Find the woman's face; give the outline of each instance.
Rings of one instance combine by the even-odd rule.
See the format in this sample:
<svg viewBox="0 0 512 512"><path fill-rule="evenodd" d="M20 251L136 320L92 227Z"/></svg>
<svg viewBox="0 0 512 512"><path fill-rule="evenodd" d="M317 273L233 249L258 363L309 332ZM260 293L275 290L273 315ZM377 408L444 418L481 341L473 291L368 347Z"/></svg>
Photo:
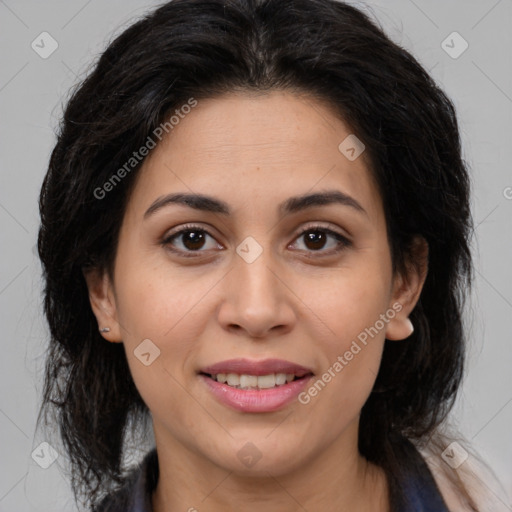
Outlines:
<svg viewBox="0 0 512 512"><path fill-rule="evenodd" d="M106 339L123 342L135 384L151 412L157 441L207 464L242 473L270 471L273 475L284 474L330 452L334 446L356 449L359 414L373 386L379 367L385 337L398 340L411 334L406 320L417 296L414 277L407 281L393 275L382 201L360 147L347 126L318 101L284 91L256 96L232 94L196 103L146 158L129 201L120 233L113 282L103 279L99 287L88 281L99 325L112 328ZM233 373L227 383L215 382L203 373ZM235 390L238 374L250 375L242 378L241 386L278 386L266 389ZM283 386L283 374L305 375ZM178 194L182 201L164 201L167 196ZM207 195L208 201L191 197Z"/></svg>

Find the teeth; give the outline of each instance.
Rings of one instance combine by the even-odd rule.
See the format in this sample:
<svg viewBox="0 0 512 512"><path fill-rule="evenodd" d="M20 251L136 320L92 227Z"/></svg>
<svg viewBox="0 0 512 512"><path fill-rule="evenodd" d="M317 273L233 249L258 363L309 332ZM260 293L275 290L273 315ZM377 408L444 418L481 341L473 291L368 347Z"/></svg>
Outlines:
<svg viewBox="0 0 512 512"><path fill-rule="evenodd" d="M257 386L262 389L267 389L275 387L276 383L276 375L274 374L268 374L270 375L258 376L257 381Z"/></svg>
<svg viewBox="0 0 512 512"><path fill-rule="evenodd" d="M216 375L212 375L213 379L221 383L227 383L229 386L241 389L268 389L288 383L294 380L295 376L294 374L287 374L281 373L258 376L244 374L240 375L232 373L228 374L221 373Z"/></svg>
<svg viewBox="0 0 512 512"><path fill-rule="evenodd" d="M276 374L275 379L275 384L279 386L280 385L282 385L286 383L286 375L282 373L278 373L280 374Z"/></svg>
<svg viewBox="0 0 512 512"><path fill-rule="evenodd" d="M227 374L227 384L230 386L239 386L240 384L240 379L239 375L230 373L231 374Z"/></svg>
<svg viewBox="0 0 512 512"><path fill-rule="evenodd" d="M239 383L241 387L241 388L256 387L258 386L258 380L259 380L257 376L243 375L242 374L239 378Z"/></svg>

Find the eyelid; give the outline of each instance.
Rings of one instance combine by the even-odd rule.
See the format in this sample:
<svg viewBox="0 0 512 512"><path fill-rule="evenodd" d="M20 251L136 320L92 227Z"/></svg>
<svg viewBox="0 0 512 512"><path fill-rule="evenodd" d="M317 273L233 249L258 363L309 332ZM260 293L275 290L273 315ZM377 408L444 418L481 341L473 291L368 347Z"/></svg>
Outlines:
<svg viewBox="0 0 512 512"><path fill-rule="evenodd" d="M173 237L182 233L182 232L196 230L206 232L209 236L214 237L214 235L208 230L210 229L202 225L191 223L185 223L187 224L180 225L174 229L174 228L163 236L163 241L168 240Z"/></svg>
<svg viewBox="0 0 512 512"><path fill-rule="evenodd" d="M305 226L301 227L297 234L295 236L299 236L307 231L317 230L321 230L333 233L345 239L350 242L351 242L350 236L347 232L343 232L337 227L332 223L326 221L323 225L321 220L316 222L313 221L306 224Z"/></svg>

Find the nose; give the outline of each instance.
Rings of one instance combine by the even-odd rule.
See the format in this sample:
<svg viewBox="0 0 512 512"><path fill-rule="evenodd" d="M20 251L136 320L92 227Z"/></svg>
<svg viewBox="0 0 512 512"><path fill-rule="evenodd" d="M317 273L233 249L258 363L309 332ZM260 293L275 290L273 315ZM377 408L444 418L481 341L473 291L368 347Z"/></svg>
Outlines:
<svg viewBox="0 0 512 512"><path fill-rule="evenodd" d="M277 265L267 250L263 250L257 259L249 263L237 254L234 256L233 267L224 280L224 292L222 302L218 311L218 321L224 329L232 333L243 334L252 338L266 338L287 333L292 329L296 319L293 301L294 296L290 288L286 284L286 277L281 267Z"/></svg>

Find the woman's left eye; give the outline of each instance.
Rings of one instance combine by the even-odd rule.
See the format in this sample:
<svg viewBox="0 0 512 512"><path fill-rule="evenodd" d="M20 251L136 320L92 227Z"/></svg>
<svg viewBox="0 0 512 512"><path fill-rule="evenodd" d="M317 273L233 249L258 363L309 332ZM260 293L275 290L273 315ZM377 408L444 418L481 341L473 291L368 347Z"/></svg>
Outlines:
<svg viewBox="0 0 512 512"><path fill-rule="evenodd" d="M174 252L179 253L187 257L192 256L196 253L204 252L210 249L223 249L205 229L198 226L189 225L162 240L162 245L168 247ZM310 226L299 233L295 240L299 240L303 239L303 245L305 248L298 247L300 251L327 253L328 254L336 253L351 245L351 242L344 236L330 229L320 226ZM208 248L208 238L212 239Z"/></svg>
<svg viewBox="0 0 512 512"><path fill-rule="evenodd" d="M320 226L309 226L301 232L297 238L297 240L304 239L303 245L307 248L299 250L302 250L313 252L318 252L327 253L327 255L339 252L345 248L350 246L351 244L350 240L344 236L330 229ZM329 243L329 239L331 239L330 245Z"/></svg>

